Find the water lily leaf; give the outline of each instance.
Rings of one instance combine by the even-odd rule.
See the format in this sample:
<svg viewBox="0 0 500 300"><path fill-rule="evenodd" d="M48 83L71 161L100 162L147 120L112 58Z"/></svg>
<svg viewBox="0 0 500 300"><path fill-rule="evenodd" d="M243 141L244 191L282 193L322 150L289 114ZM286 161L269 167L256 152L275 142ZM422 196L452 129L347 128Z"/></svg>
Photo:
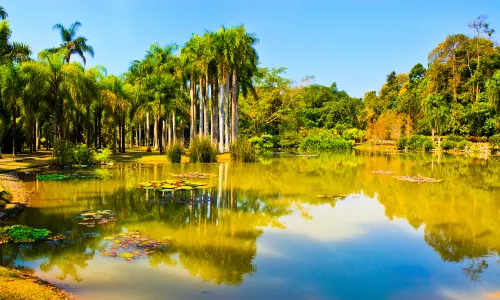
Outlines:
<svg viewBox="0 0 500 300"><path fill-rule="evenodd" d="M178 190L193 190L193 187L189 186L181 186L176 188Z"/></svg>
<svg viewBox="0 0 500 300"><path fill-rule="evenodd" d="M135 255L133 253L129 252L122 252L124 253L119 253L118 256L123 258L127 258L125 259L129 258L130 259L134 257Z"/></svg>

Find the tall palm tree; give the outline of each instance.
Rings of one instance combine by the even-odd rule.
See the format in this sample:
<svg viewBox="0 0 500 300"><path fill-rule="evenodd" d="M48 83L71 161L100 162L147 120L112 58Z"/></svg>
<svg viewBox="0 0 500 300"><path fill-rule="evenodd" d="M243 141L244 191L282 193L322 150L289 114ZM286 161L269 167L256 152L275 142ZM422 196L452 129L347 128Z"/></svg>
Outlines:
<svg viewBox="0 0 500 300"><path fill-rule="evenodd" d="M77 31L82 25L80 22L76 21L67 28L66 28L61 24L59 23L53 26L53 30L59 30L62 40L62 44L58 48L50 49L52 51L56 51L62 49L68 49L65 59L67 64L69 63L71 56L77 53L81 58L85 66L86 64L86 58L84 54L87 53L92 57L94 57L94 51L93 47L87 44L87 38L82 36L77 36Z"/></svg>
<svg viewBox="0 0 500 300"><path fill-rule="evenodd" d="M19 62L28 60L31 54L31 50L27 44L14 42L10 42L10 38L12 33L11 31L9 22L6 20L0 20L0 62L4 62L3 63L11 61Z"/></svg>
<svg viewBox="0 0 500 300"><path fill-rule="evenodd" d="M8 15L4 8L2 7L4 6L0 6L0 19L4 19L3 20L7 18L8 16Z"/></svg>

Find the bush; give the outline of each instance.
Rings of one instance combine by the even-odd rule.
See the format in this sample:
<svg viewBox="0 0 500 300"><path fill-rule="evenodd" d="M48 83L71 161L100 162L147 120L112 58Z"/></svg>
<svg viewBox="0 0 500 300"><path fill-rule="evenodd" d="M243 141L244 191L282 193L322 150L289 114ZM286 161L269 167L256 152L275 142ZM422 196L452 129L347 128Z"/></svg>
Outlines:
<svg viewBox="0 0 500 300"><path fill-rule="evenodd" d="M466 150L466 149L471 147L472 145L472 143L468 141L464 140L459 142L458 141L457 146L456 144L457 149L462 150Z"/></svg>
<svg viewBox="0 0 500 300"><path fill-rule="evenodd" d="M111 155L111 151L108 149L101 149L97 150L93 157L93 161L95 161L101 163L105 163L107 162L110 155Z"/></svg>
<svg viewBox="0 0 500 300"><path fill-rule="evenodd" d="M269 134L264 134L259 137L260 136L255 136L251 138L248 140L257 151L262 151L270 149L274 147L275 142L276 138L273 136Z"/></svg>
<svg viewBox="0 0 500 300"><path fill-rule="evenodd" d="M238 137L237 140L230 145L230 151L231 159L235 161L246 162L255 162L257 159L254 147L250 140L247 139L242 137Z"/></svg>
<svg viewBox="0 0 500 300"><path fill-rule="evenodd" d="M427 152L432 151L434 148L434 143L429 139L427 139L423 144L423 150Z"/></svg>
<svg viewBox="0 0 500 300"><path fill-rule="evenodd" d="M309 152L313 153L324 152L332 152L351 151L353 147L353 143L345 140L339 137L334 135L330 132L326 131L320 131L319 133L311 132L301 144L299 148L301 152Z"/></svg>
<svg viewBox="0 0 500 300"><path fill-rule="evenodd" d="M489 146L491 150L500 150L500 134L495 134L489 138Z"/></svg>
<svg viewBox="0 0 500 300"><path fill-rule="evenodd" d="M342 132L342 136L345 140L349 140L360 141L365 137L365 131L355 128L351 128L347 129Z"/></svg>
<svg viewBox="0 0 500 300"><path fill-rule="evenodd" d="M466 140L466 138L462 136L454 135L451 135L447 136L445 140L454 141L452 142L458 143Z"/></svg>
<svg viewBox="0 0 500 300"><path fill-rule="evenodd" d="M53 163L57 165L66 165L72 161L73 153L73 146L72 142L65 140L64 140L59 143L58 148L57 150L56 148L56 157L53 158Z"/></svg>
<svg viewBox="0 0 500 300"><path fill-rule="evenodd" d="M286 148L298 148L307 135L307 130L303 129L302 128L299 132L293 131L287 131L282 133L279 137L279 146Z"/></svg>
<svg viewBox="0 0 500 300"><path fill-rule="evenodd" d="M0 208L4 208L7 204L8 203L2 200L0 200Z"/></svg>
<svg viewBox="0 0 500 300"><path fill-rule="evenodd" d="M84 144L80 144L76 146L76 147L73 151L73 159L76 163L86 165L88 165L90 160L91 155L90 151L86 145Z"/></svg>
<svg viewBox="0 0 500 300"><path fill-rule="evenodd" d="M201 137L197 136L191 141L190 152L189 158L192 163L208 163L217 162L217 146L213 145L209 137Z"/></svg>
<svg viewBox="0 0 500 300"><path fill-rule="evenodd" d="M402 137L397 140L397 149L400 150L405 150L408 145L408 138L404 137Z"/></svg>
<svg viewBox="0 0 500 300"><path fill-rule="evenodd" d="M432 142L430 139L425 136L421 135L412 135L408 140L407 144L407 148L410 150L424 150L424 146L429 140L432 144Z"/></svg>
<svg viewBox="0 0 500 300"><path fill-rule="evenodd" d="M180 163L183 152L184 151L182 142L178 141L170 144L166 150L166 154L168 159L171 163Z"/></svg>
<svg viewBox="0 0 500 300"><path fill-rule="evenodd" d="M469 136L465 139L467 140L474 143L483 143L488 142L488 138L484 136L482 137L473 136Z"/></svg>
<svg viewBox="0 0 500 300"><path fill-rule="evenodd" d="M446 139L445 140L441 142L441 149L447 151L455 149L457 146L457 142L452 140Z"/></svg>

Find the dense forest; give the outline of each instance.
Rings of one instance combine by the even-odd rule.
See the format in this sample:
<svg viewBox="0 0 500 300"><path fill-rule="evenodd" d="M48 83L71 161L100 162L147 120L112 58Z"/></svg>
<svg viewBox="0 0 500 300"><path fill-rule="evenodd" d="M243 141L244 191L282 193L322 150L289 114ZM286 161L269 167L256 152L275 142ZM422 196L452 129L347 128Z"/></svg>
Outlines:
<svg viewBox="0 0 500 300"><path fill-rule="evenodd" d="M368 91L362 99L349 96L334 83L329 86L313 84L313 76L296 83L286 77L286 68L271 69L260 66L256 46L258 39L241 25L193 35L183 46L152 44L142 59L132 61L127 72L119 76L108 74L104 66L86 67L87 58L95 55L86 37L77 35L82 24L76 22L67 27L58 23L52 28L61 35L61 44L42 51L34 58L27 44L12 41L7 12L0 6L0 137L0 148L4 153L35 152L41 148L52 149L55 156L80 143L96 149L107 148L123 153L128 146L147 146L147 151L158 150L162 152L169 143L179 141L186 145L197 136L208 137L221 153L226 152L239 135L247 137L258 147L299 147L310 136L325 134L348 140L396 140L402 137L420 134L434 137L449 134L464 136L484 140L500 131L500 47L493 41L494 31L482 15L470 24L470 34L456 34L448 36L429 53L427 67L418 63L407 74L390 73L380 91Z"/></svg>

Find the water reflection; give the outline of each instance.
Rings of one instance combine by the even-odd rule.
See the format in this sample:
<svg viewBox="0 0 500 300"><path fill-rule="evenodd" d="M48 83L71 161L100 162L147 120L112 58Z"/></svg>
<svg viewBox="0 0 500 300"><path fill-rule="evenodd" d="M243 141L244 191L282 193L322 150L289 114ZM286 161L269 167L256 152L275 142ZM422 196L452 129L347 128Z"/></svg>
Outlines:
<svg viewBox="0 0 500 300"><path fill-rule="evenodd" d="M288 281L304 272L303 267L318 271L325 267L309 259L305 265L299 265L305 256L324 257L336 245L336 262L326 258L326 264L339 264L339 269L325 277L307 284L317 286L317 294L328 297L354 295L339 284L338 290L330 290L332 280L344 283L352 278L340 266L349 265L362 275L355 278L362 285L380 275L386 279L379 287L379 296L386 297L391 289L404 289L415 286L415 282L400 281L398 276L427 279L418 281L419 286L430 287L432 275L443 272L438 265L421 267L432 257L421 252L421 265L399 265L386 270L368 271L359 263L377 264L392 260L390 252L382 254L382 249L399 242L404 243L411 235L418 238L411 241L421 249L430 247L441 257L441 265L450 262L459 263L460 277L479 282L484 274L498 278L487 270L500 270L490 258L497 255L500 244L500 164L497 159L487 160L418 154L404 154L352 153L354 154L313 158L287 158L269 159L264 163L161 166L153 165L119 165L109 171L113 177L103 181L95 180L75 182L31 182L37 196L32 206L19 219L20 223L68 234L68 240L60 242L0 246L2 265L32 268L38 273L56 273L58 280L73 280L81 283L92 280L86 268L127 268L124 264L143 265L156 269L168 268L184 270L204 282L218 285L241 286L248 278L264 276L275 263L263 258L285 259L298 267L289 271L283 264L278 268ZM138 182L171 178L169 173L202 172L217 175L208 180L211 188L190 193L189 197L207 200L193 206L175 202L157 192L138 189ZM103 238L126 230L137 230L153 239L171 241L167 249L162 249L130 263L107 257L100 257L98 250L104 248L108 242ZM118 214L116 222L93 228L80 227L74 217L86 209L109 209ZM446 179L441 184L421 184L401 182L388 175L371 174L375 170L391 170L400 175L418 175ZM353 258L352 254L366 247L372 251ZM462 279L453 279L452 285L463 284ZM385 236L392 236L394 240L387 241ZM274 237L270 241L262 236Z"/></svg>

